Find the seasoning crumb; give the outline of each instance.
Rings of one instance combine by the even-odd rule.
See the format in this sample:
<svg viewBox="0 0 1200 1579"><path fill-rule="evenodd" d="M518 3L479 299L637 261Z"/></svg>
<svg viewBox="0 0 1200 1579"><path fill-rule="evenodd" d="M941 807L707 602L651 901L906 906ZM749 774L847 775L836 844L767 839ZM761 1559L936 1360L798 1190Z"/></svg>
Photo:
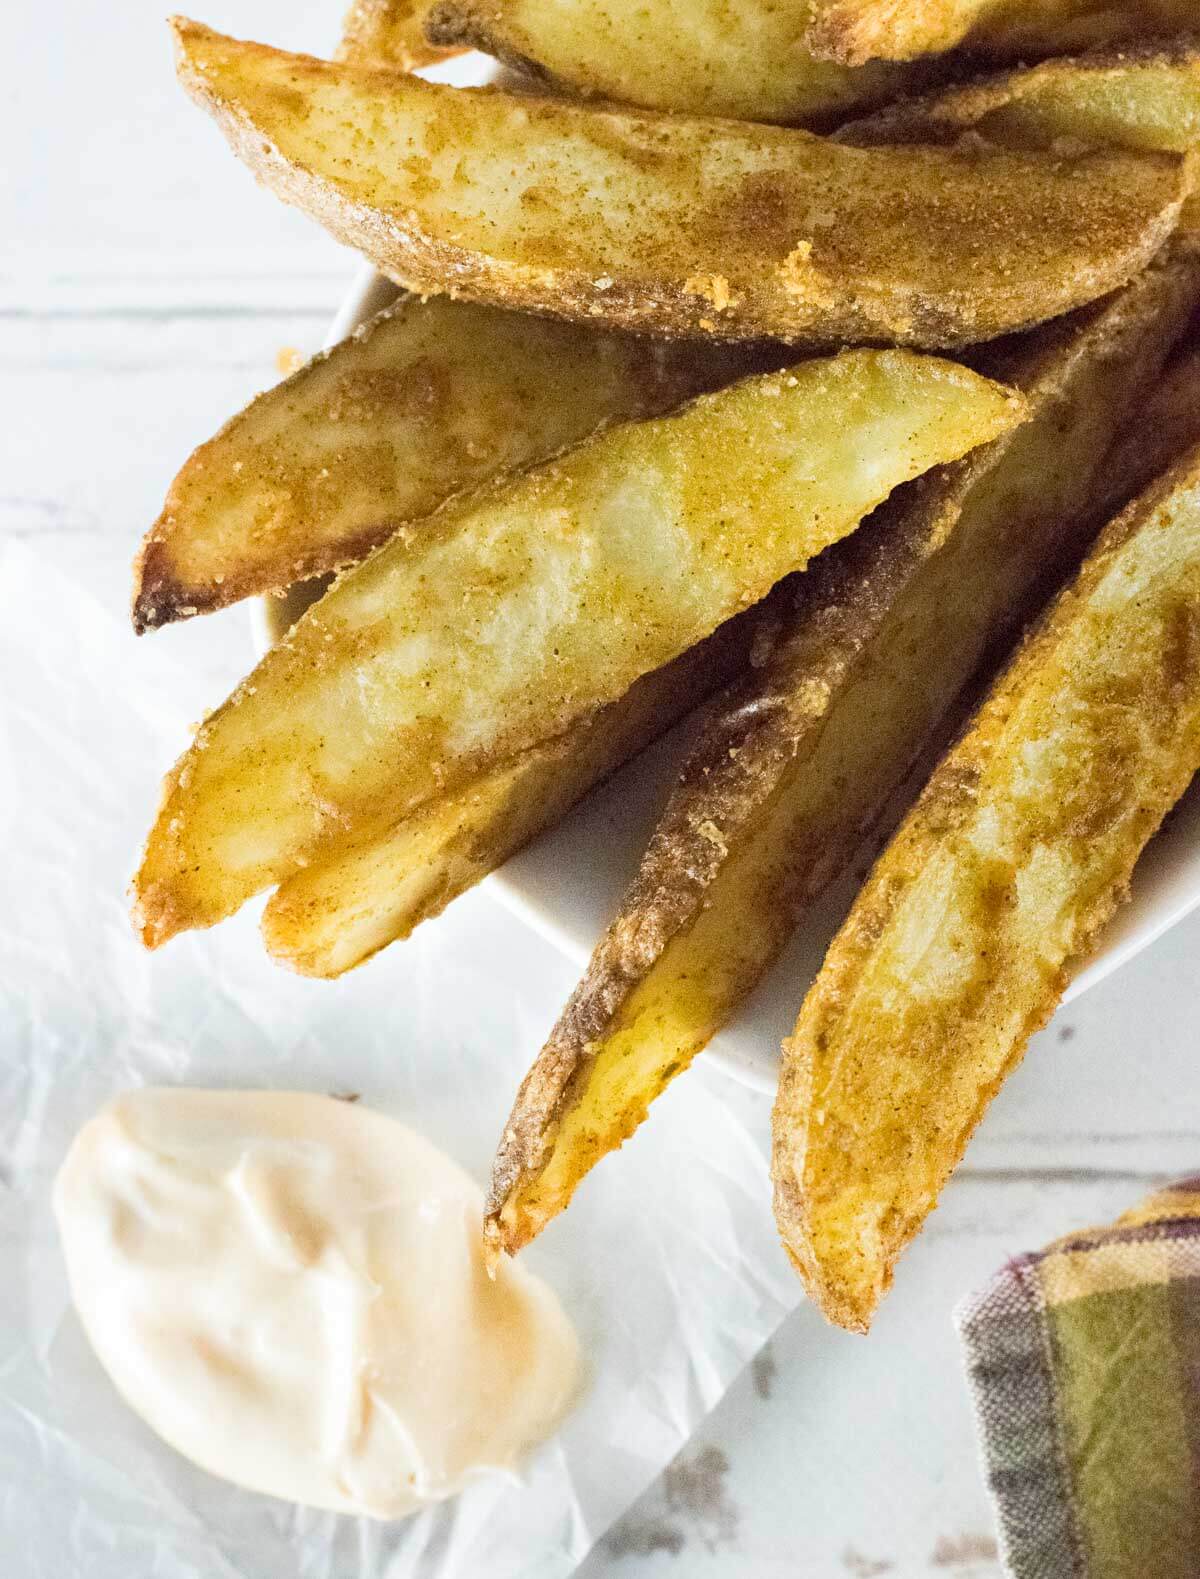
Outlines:
<svg viewBox="0 0 1200 1579"><path fill-rule="evenodd" d="M728 855L728 847L717 825L711 819L707 819L698 825L697 832L715 847L722 856Z"/></svg>
<svg viewBox="0 0 1200 1579"><path fill-rule="evenodd" d="M684 283L684 291L689 294L701 297L710 302L717 312L723 312L730 306L732 298L728 280L724 276L718 275L708 276L696 275L688 278Z"/></svg>

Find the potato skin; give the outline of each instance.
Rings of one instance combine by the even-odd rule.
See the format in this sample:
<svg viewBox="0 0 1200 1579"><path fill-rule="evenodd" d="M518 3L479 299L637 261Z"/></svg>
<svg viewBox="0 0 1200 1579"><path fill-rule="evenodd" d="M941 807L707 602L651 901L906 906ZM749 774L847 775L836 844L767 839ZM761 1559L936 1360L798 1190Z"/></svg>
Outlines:
<svg viewBox="0 0 1200 1579"><path fill-rule="evenodd" d="M967 133L1005 146L1030 149L1047 148L1067 139L1077 144L1108 144L1132 149L1186 153L1200 144L1200 40L1189 37L1096 52L1073 59L1060 59L976 79L921 96L896 101L870 115L845 122L833 134L836 141L860 147L916 142L928 145L952 145Z"/></svg>
<svg viewBox="0 0 1200 1579"><path fill-rule="evenodd" d="M957 48L984 59L1013 62L1034 60L1100 46L1168 36L1196 27L1194 0L1014 0L879 0L814 0L806 41L816 57L857 67L872 61L911 61Z"/></svg>
<svg viewBox="0 0 1200 1579"><path fill-rule="evenodd" d="M1161 380L1140 409L1138 421L1126 429L1108 455L1099 489L1101 513L1109 517L1149 486L1192 447L1200 443L1200 348L1185 347L1165 370Z"/></svg>
<svg viewBox="0 0 1200 1579"><path fill-rule="evenodd" d="M398 282L426 294L448 293L503 306L666 335L778 339L795 344L889 343L931 348L960 347L1051 318L1117 288L1148 262L1174 229L1188 184L1182 160L1167 155L1096 152L1075 156L929 148L850 149L799 131L745 123L588 107L485 89L460 90L238 43L191 23L176 21L180 81L214 117L239 157L281 198L300 207Z"/></svg>
<svg viewBox="0 0 1200 1579"><path fill-rule="evenodd" d="M921 1227L996 1092L1055 1008L1072 973L1124 898L1139 854L1200 766L1200 452L1197 448L1112 522L1085 563L994 687L966 733L944 759L878 863L837 936L786 1045L772 1127L776 1214L786 1249L813 1300L832 1322L866 1332L902 1252Z"/></svg>
<svg viewBox="0 0 1200 1579"><path fill-rule="evenodd" d="M407 73L458 54L459 49L436 46L426 35L424 23L429 7L423 0L352 0L343 22L341 39L335 59L359 65L399 69Z"/></svg>

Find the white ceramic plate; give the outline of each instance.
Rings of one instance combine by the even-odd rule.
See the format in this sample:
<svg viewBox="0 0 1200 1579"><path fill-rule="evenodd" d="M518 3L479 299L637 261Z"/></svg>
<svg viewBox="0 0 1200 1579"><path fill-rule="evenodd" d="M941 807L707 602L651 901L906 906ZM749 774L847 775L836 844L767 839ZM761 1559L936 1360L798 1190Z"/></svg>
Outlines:
<svg viewBox="0 0 1200 1579"><path fill-rule="evenodd" d="M583 802L564 821L487 880L491 892L502 904L582 967L608 923L637 864L681 751L682 731L678 729L627 766ZM804 918L788 950L748 1001L735 1021L711 1044L707 1055L730 1075L768 1093L774 1090L780 1040L789 1032L799 1006L872 853L865 849L855 871ZM1145 852L1134 876L1132 896L1105 933L1100 950L1067 990L1068 1002L1133 957L1200 904L1200 780ZM335 343L391 301L396 288L368 267L358 277L333 322L327 344ZM255 609L256 633L263 649L294 618L295 606L286 599L262 599Z"/></svg>

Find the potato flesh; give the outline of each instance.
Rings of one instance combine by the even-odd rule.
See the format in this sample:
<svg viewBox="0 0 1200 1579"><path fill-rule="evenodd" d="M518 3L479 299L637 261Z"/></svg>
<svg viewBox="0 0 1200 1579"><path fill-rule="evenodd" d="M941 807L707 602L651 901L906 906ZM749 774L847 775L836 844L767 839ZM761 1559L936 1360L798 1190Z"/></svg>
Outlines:
<svg viewBox="0 0 1200 1579"><path fill-rule="evenodd" d="M1200 451L1109 527L1079 577L994 690L966 736L948 755L874 871L828 955L786 1048L774 1123L776 1211L786 1245L813 1298L834 1322L865 1331L904 1247L918 1231L988 1104L1124 895L1137 856L1200 765Z"/></svg>
<svg viewBox="0 0 1200 1579"><path fill-rule="evenodd" d="M812 0L813 21L806 39L816 56L856 67L870 61L907 61L957 48L984 58L1013 61L1065 54L1097 46L1168 36L1196 27L1195 0L923 0L920 5L901 0Z"/></svg>
<svg viewBox="0 0 1200 1579"><path fill-rule="evenodd" d="M1096 152L1074 157L920 148L853 149L793 130L569 104L488 90L463 90L283 54L176 21L181 81L217 120L237 154L281 197L300 206L396 280L417 289L646 331L829 344L868 340L945 347L974 342L1063 313L1124 283L1157 251L1175 224L1188 181L1182 163L1166 155Z"/></svg>
<svg viewBox="0 0 1200 1579"><path fill-rule="evenodd" d="M1131 408L1145 396L1200 298L1200 262L1182 246L1106 306L1042 333L1005 371L1028 393L1029 420L989 448L914 485L803 578L799 602L771 656L699 717L696 743L619 911L518 1096L497 1157L489 1206L489 1231L496 1246L515 1252L564 1207L591 1166L633 1132L653 1100L734 1013L788 939L797 913L850 864L863 836L919 759L943 739L957 699L989 652L1035 611L1054 577L1082 554L1092 524L1094 489L1109 490L1105 453Z"/></svg>
<svg viewBox="0 0 1200 1579"><path fill-rule="evenodd" d="M658 0L648 9L643 0L473 0L444 0L431 11L427 27L434 40L468 44L533 69L538 76L580 93L647 108L752 120L800 124L818 121L915 90L923 81L920 69L878 64L857 70L814 59L802 43L809 19L803 6L778 6L767 0Z"/></svg>
<svg viewBox="0 0 1200 1579"><path fill-rule="evenodd" d="M605 421L657 414L766 362L749 349L663 343L439 298L422 302L410 297L254 401L195 452L179 473L142 548L135 577L134 622L138 630L223 606L254 593L276 590L358 560L402 525L429 515L449 496L501 472L541 461L588 436Z"/></svg>
<svg viewBox="0 0 1200 1579"><path fill-rule="evenodd" d="M138 926L151 946L187 926L211 924L353 831L394 822L434 795L452 793L482 772L567 728L685 650L853 527L897 483L1006 429L1020 411L1012 393L953 364L904 352L849 352L757 378L699 400L675 417L619 425L550 464L450 502L419 530L399 534L339 580L206 723L165 783L163 798L134 886Z"/></svg>
<svg viewBox="0 0 1200 1579"><path fill-rule="evenodd" d="M908 141L952 142L968 131L1015 148L1049 147L1066 138L1082 143L1109 143L1133 149L1187 152L1200 144L1200 49L1189 43L1167 49L1046 63L888 107L873 116L842 126L835 137L859 147Z"/></svg>
<svg viewBox="0 0 1200 1579"><path fill-rule="evenodd" d="M565 813L591 787L651 741L736 672L777 600L772 597L660 670L639 679L627 694L591 718L476 780L458 794L433 799L394 828L337 850L325 861L289 876L267 903L262 925L265 944L274 959L304 974L327 978L339 976L435 915Z"/></svg>

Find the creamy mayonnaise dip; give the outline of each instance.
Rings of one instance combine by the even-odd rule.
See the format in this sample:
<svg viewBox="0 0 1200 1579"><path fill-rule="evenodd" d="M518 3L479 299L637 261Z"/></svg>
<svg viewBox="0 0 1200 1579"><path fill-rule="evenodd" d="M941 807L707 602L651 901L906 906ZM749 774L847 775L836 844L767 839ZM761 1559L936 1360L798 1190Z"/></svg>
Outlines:
<svg viewBox="0 0 1200 1579"><path fill-rule="evenodd" d="M252 1489L324 1508L389 1518L455 1493L474 1471L506 1466L555 1428L578 1385L578 1342L551 1289L510 1261L489 1279L481 1252L482 1195L468 1176L439 1149L391 1118L335 1098L295 1093L141 1089L113 1101L77 1135L56 1182L54 1200L74 1303L97 1356L128 1403L167 1442L202 1468Z"/></svg>

